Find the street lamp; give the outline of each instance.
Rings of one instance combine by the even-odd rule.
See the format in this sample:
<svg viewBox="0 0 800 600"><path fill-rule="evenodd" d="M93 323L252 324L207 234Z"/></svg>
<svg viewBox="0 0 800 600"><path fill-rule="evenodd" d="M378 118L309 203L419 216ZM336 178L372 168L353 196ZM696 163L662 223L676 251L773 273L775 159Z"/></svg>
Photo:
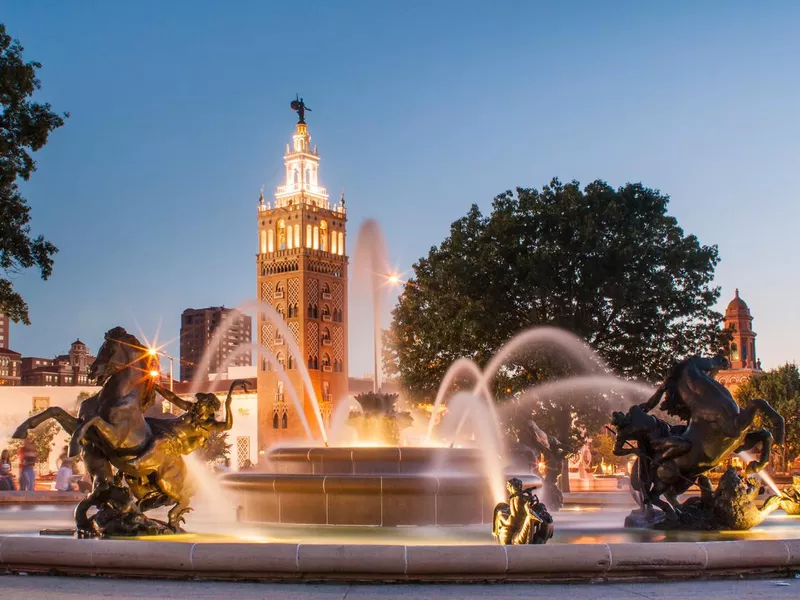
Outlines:
<svg viewBox="0 0 800 600"><path fill-rule="evenodd" d="M169 362L170 367L169 370L169 389L172 393L173 389L173 384L174 358L161 351L153 347L147 349L147 354L154 357L159 356L166 358Z"/></svg>

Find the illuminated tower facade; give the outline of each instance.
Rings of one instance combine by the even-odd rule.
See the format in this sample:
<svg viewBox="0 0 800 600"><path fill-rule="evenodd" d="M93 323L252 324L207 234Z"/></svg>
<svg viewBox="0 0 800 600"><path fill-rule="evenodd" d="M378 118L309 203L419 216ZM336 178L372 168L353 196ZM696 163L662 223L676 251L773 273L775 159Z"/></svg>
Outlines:
<svg viewBox="0 0 800 600"><path fill-rule="evenodd" d="M729 356L730 369L717 372L717 379L735 395L741 385L754 376L762 372L761 363L756 354L755 340L756 335L752 327L753 317L747 304L740 298L738 289L736 289L734 297L727 306L725 313L725 327L731 331L731 340Z"/></svg>
<svg viewBox="0 0 800 600"><path fill-rule="evenodd" d="M260 300L273 306L286 326L284 333L261 311L258 317L257 330L258 342L275 356L285 370L289 384L303 404L303 412L315 438L322 438L311 398L304 384L301 365L307 370L327 428L336 401L345 398L348 388L346 212L343 199L331 206L327 191L319 182L319 155L311 141L302 111L290 145L286 146L284 182L276 188L274 203L265 203L262 191L257 212L258 219L257 292ZM286 386L268 360L258 358L258 396L259 450L264 450L276 442L305 439L306 435L300 415Z"/></svg>

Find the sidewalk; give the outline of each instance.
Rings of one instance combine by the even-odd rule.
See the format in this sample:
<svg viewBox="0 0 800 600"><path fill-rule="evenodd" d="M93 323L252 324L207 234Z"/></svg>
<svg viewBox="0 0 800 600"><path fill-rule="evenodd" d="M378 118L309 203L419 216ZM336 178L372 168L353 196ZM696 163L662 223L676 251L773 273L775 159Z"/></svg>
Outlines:
<svg viewBox="0 0 800 600"><path fill-rule="evenodd" d="M618 600L652 599L695 600L700 596L705 600L728 600L738 598L796 599L800 593L800 580L789 579L700 581L654 583L549 585L537 584L451 585L401 584L395 585L277 584L151 581L131 579L106 579L0 575L0 598L24 598L28 600L63 599L99 600L110 597L119 600L158 600L176 598L190 598L200 600L224 598L286 600L416 600L420 598L464 600L511 599L532 600L559 597L577 600L589 600L606 598Z"/></svg>

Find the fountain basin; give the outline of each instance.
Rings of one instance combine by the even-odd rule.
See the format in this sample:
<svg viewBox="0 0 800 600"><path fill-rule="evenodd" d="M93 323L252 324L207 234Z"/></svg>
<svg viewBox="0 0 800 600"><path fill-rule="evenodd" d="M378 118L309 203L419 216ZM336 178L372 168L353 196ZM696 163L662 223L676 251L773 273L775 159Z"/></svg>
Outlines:
<svg viewBox="0 0 800 600"><path fill-rule="evenodd" d="M276 473L341 474L374 474L443 473L447 472L474 473L480 472L483 467L483 460L480 451L470 448L425 447L390 447L285 447L272 449L267 456L268 469Z"/></svg>
<svg viewBox="0 0 800 600"><path fill-rule="evenodd" d="M238 516L241 521L259 523L393 527L400 526L437 526L490 524L497 500L493 495L486 477L481 472L483 464L480 452L474 449L450 448L347 447L319 448L290 447L273 449L267 457L272 473L242 472L223 476L220 483L239 507ZM541 488L542 482L536 475L525 475L524 480L527 487Z"/></svg>

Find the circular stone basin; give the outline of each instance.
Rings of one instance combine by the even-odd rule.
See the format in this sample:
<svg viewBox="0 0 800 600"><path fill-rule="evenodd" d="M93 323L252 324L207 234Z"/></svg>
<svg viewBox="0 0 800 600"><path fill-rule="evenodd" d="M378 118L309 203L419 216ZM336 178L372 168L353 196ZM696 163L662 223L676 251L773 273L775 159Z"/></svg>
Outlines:
<svg viewBox="0 0 800 600"><path fill-rule="evenodd" d="M482 471L483 464L481 453L475 449L451 448L346 447L324 448L293 447L272 449L267 458L271 473L241 472L222 477L222 485L235 499L240 520L253 522L315 525L424 526L490 524L496 500ZM532 474L524 477L527 487L541 488L542 481Z"/></svg>

